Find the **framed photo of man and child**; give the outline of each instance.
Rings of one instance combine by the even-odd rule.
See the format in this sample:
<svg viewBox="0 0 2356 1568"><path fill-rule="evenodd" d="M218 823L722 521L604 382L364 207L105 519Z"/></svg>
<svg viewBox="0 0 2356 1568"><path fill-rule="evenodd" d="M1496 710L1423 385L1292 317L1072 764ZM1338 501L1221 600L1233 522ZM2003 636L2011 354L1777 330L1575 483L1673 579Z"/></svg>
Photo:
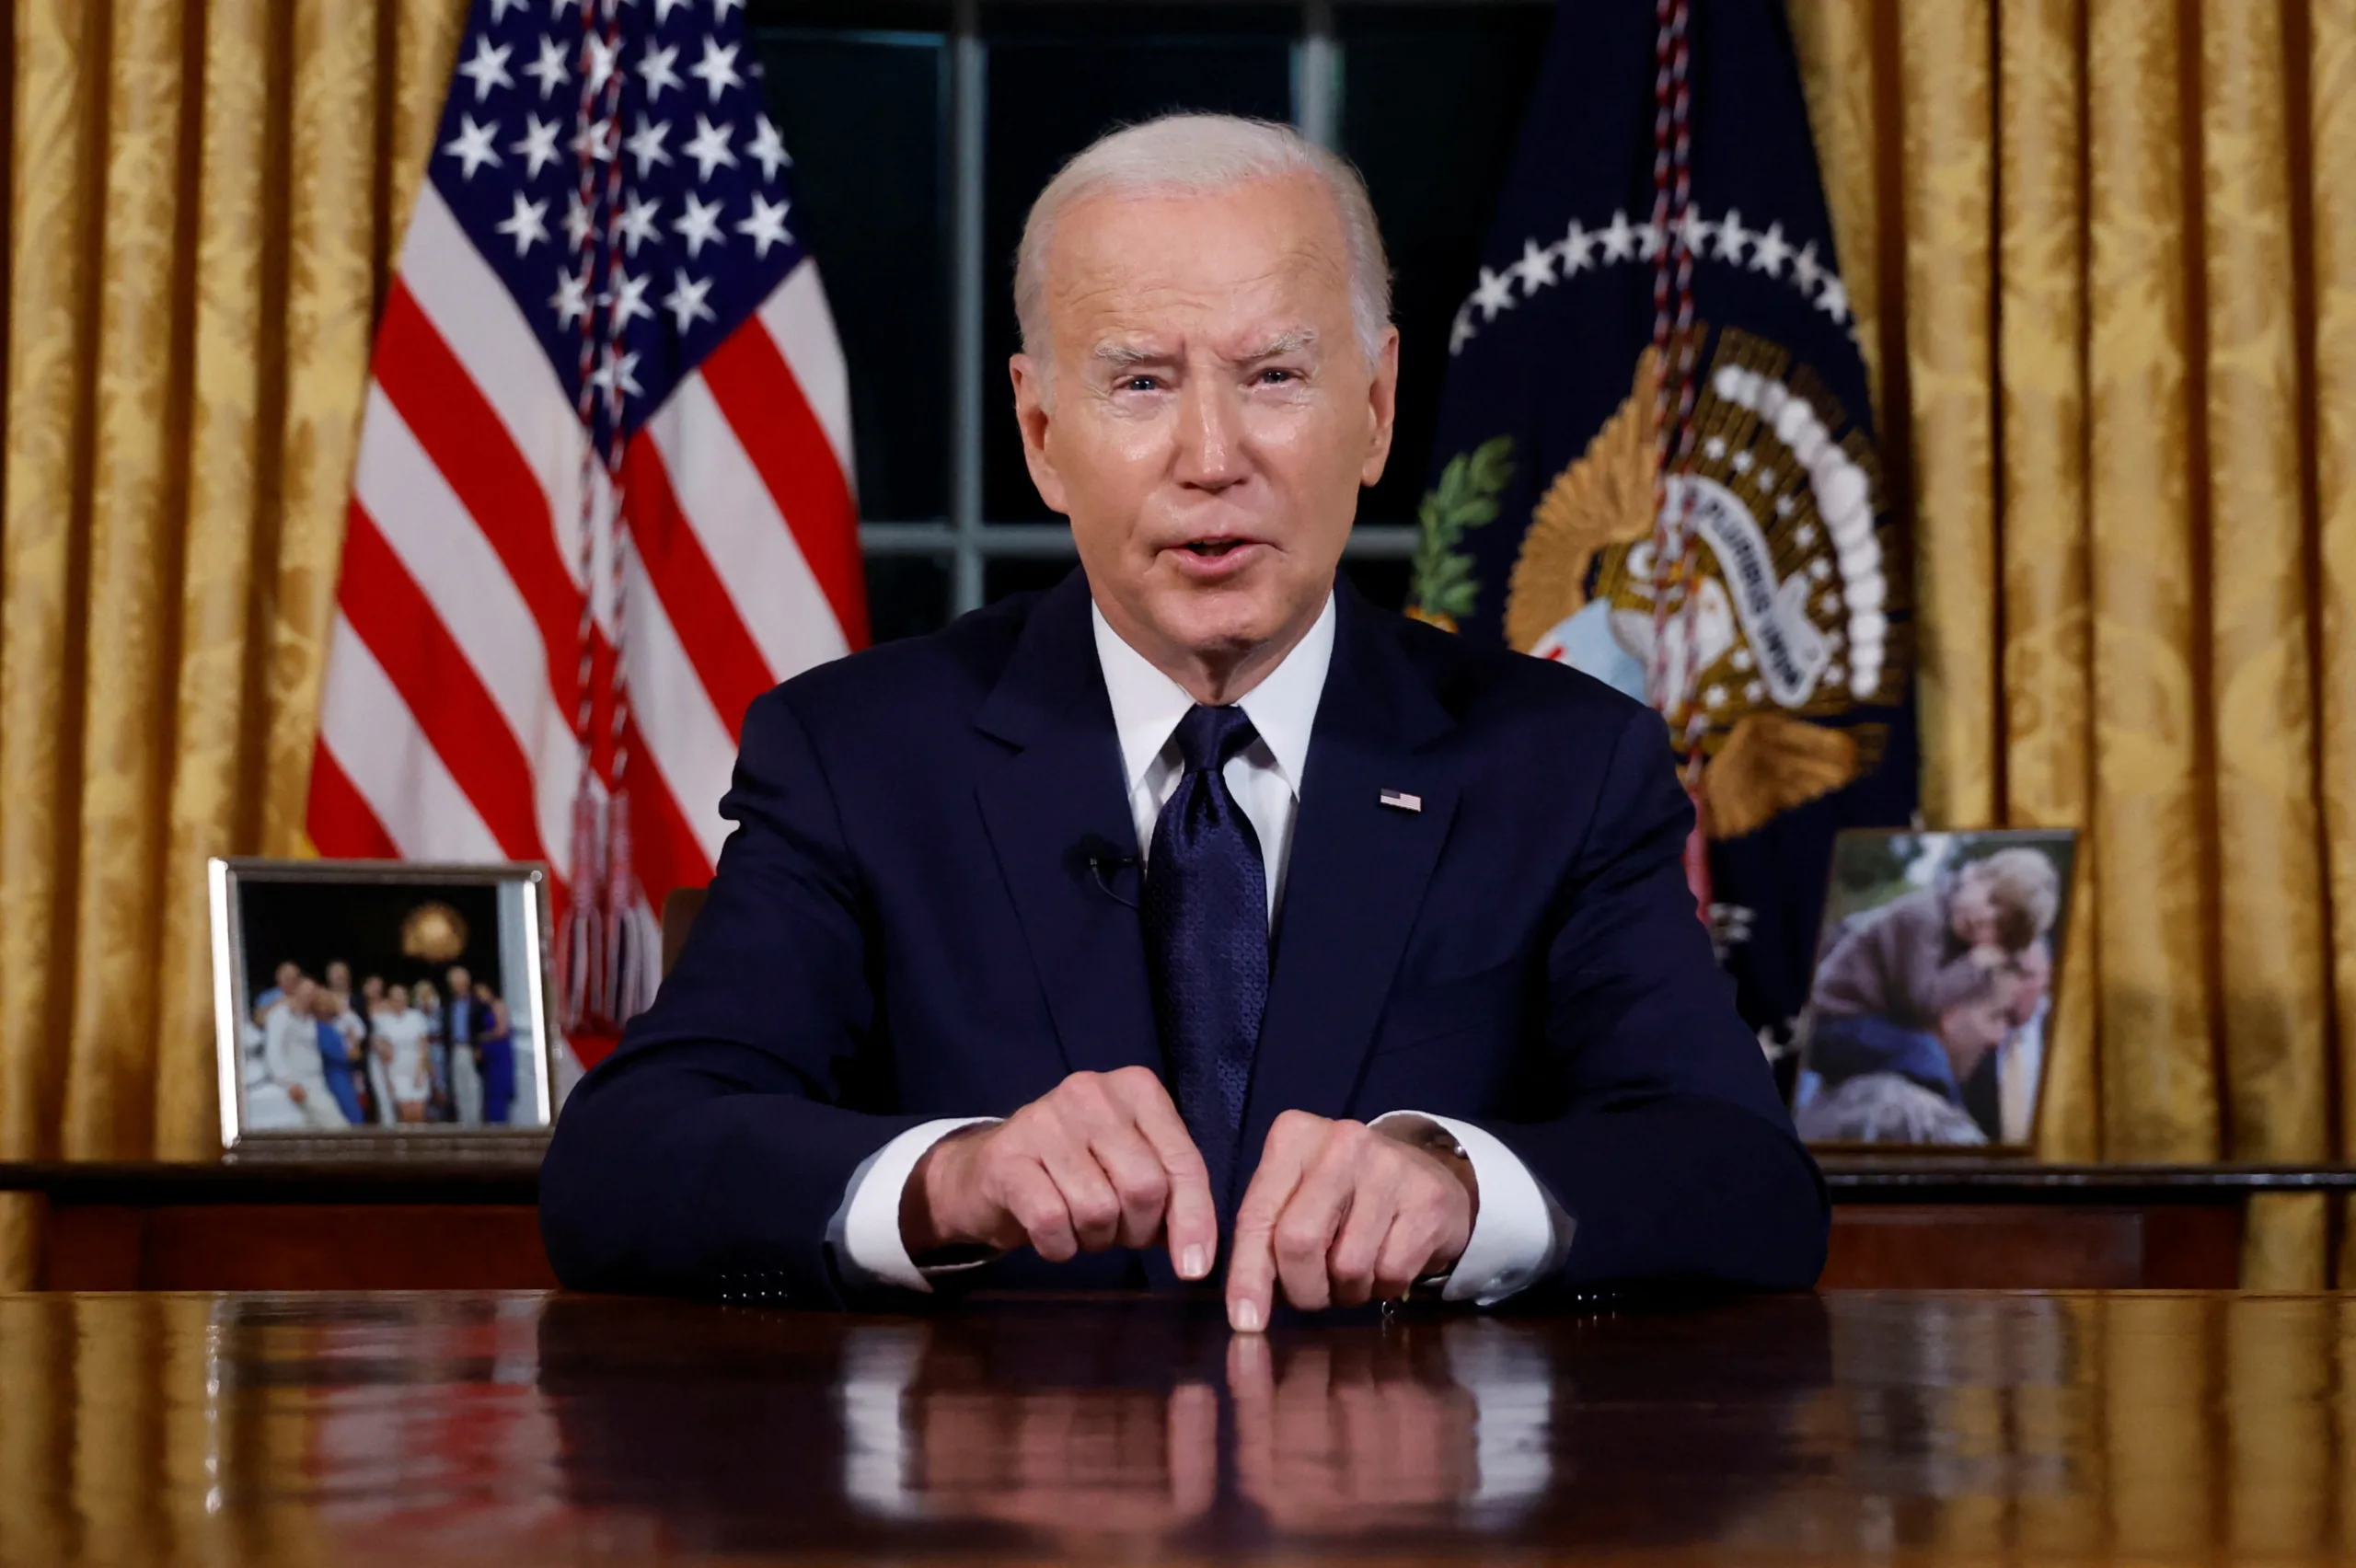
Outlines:
<svg viewBox="0 0 2356 1568"><path fill-rule="evenodd" d="M216 859L210 863L218 1069L225 1151L230 1157L492 1156L542 1146L555 1109L547 872L537 864L459 865Z"/></svg>
<svg viewBox="0 0 2356 1568"><path fill-rule="evenodd" d="M1797 1129L1810 1144L2024 1151L2033 1141L2062 955L2077 835L2068 830L1928 832L1852 830L1837 839L1793 1106Z"/></svg>

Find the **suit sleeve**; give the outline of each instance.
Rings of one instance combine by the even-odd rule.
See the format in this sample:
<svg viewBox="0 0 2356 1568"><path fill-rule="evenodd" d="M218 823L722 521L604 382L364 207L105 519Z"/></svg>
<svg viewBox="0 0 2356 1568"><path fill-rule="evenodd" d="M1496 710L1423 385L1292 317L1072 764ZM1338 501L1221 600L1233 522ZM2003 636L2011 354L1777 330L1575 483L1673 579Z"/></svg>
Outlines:
<svg viewBox="0 0 2356 1568"><path fill-rule="evenodd" d="M1576 1288L1624 1282L1687 1282L1773 1288L1808 1288L1825 1262L1830 1207L1818 1169L1792 1127L1758 1042L1736 1012L1731 982L1718 967L1683 872L1682 849L1694 818L1657 717L1634 709L1615 745L1592 824L1562 892L1548 944L1545 1048L1565 1113L1547 1122L1485 1124L1547 1187L1576 1228L1554 1284Z"/></svg>
<svg viewBox="0 0 2356 1568"><path fill-rule="evenodd" d="M924 1116L891 1114L888 1075L880 1070L875 964L864 894L820 758L782 691L761 698L748 712L733 785L720 809L738 825L724 846L704 910L653 1009L631 1024L618 1051L576 1086L558 1122L541 1175L543 1239L560 1279L576 1288L710 1293L733 1275L756 1275L768 1290L802 1304L844 1304L826 1231L860 1163Z"/></svg>

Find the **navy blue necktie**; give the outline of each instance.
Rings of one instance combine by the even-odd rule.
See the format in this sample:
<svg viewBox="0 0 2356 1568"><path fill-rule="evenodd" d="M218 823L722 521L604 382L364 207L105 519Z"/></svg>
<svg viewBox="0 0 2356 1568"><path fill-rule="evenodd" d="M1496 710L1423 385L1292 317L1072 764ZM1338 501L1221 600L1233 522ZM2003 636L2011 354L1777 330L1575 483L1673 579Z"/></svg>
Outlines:
<svg viewBox="0 0 2356 1568"><path fill-rule="evenodd" d="M1258 837L1223 777L1222 767L1257 736L1250 721L1239 708L1195 706L1175 731L1185 773L1160 813L1152 836L1141 905L1156 1022L1178 1107L1206 1162L1215 1196L1223 1193L1231 1174L1268 987L1269 949L1265 869Z"/></svg>

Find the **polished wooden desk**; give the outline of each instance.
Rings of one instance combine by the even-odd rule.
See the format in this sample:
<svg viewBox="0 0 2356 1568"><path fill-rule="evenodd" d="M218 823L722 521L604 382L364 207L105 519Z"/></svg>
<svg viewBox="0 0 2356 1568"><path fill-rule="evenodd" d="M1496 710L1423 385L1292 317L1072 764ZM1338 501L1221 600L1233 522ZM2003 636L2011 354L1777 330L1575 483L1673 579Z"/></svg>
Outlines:
<svg viewBox="0 0 2356 1568"><path fill-rule="evenodd" d="M861 1562L2318 1562L2356 1553L2356 1298L2206 1296L1829 1294L1533 1320L1428 1314L1280 1327L1265 1340L1231 1338L1208 1301L976 1302L953 1317L849 1318L541 1294L116 1295L0 1297L0 1564Z"/></svg>

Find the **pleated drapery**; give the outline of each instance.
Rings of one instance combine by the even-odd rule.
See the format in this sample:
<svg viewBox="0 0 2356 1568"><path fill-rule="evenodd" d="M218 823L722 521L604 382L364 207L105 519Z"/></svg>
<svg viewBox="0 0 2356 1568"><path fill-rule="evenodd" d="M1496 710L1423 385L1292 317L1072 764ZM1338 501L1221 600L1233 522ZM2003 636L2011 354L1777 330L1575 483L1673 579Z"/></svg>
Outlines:
<svg viewBox="0 0 2356 1568"><path fill-rule="evenodd" d="M466 7L460 0L19 0L14 5L5 473L0 564L0 1159L208 1158L218 1152L203 862L211 855L296 849L372 326L401 221L424 167ZM29 1210L0 1203L0 1283L25 1277Z"/></svg>
<svg viewBox="0 0 2356 1568"><path fill-rule="evenodd" d="M2317 0L1945 0L1936 5L1790 0L1834 218L1893 463L1915 520L1926 817L1935 825L2081 826L2088 836L2038 1144L2052 1159L2311 1162L2350 1156L2351 1080L2339 1056L2356 1042L2356 11ZM2324 1285L2333 1251L2323 1199L2288 1196L2258 1204L2246 1239L2246 1277L2254 1286Z"/></svg>

